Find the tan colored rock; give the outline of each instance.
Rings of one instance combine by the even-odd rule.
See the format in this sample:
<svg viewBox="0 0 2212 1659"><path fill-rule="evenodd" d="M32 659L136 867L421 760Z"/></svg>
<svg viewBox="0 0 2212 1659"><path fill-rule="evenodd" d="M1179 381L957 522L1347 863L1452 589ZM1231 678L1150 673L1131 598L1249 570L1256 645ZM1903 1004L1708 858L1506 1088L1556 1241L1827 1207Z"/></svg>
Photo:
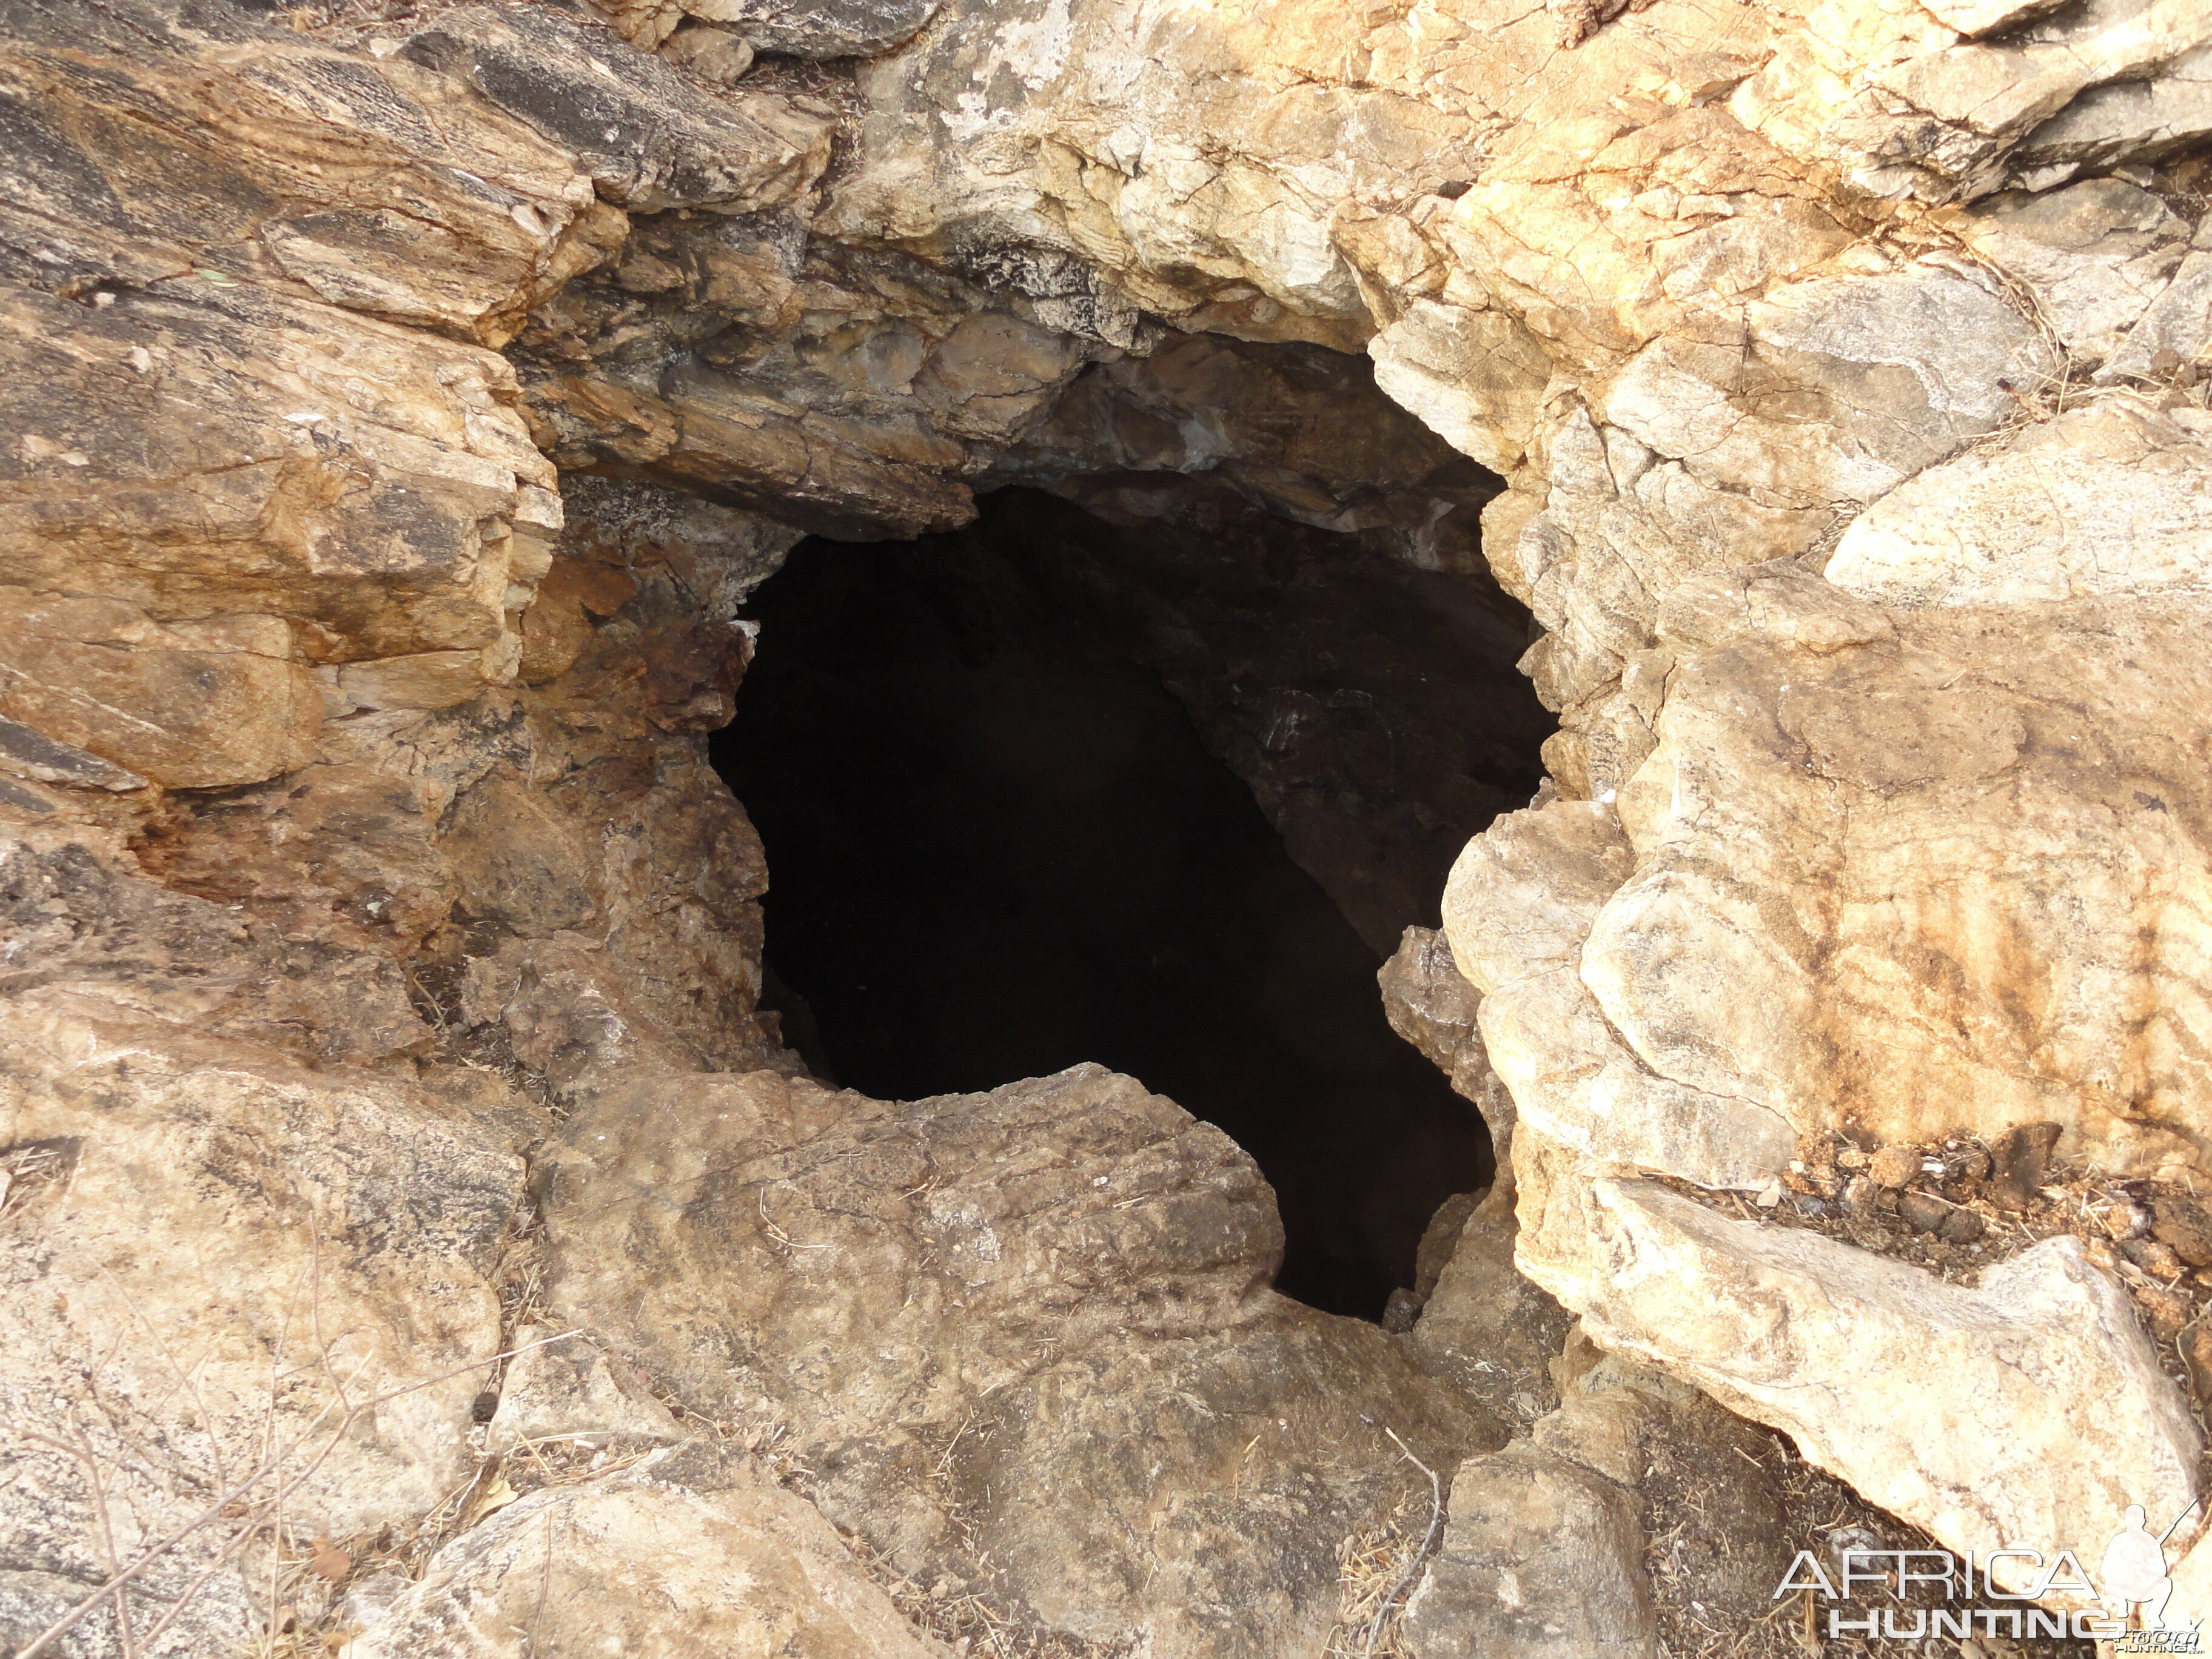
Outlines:
<svg viewBox="0 0 2212 1659"><path fill-rule="evenodd" d="M1771 40L1763 15L1674 0L1642 10L1635 29L1605 29L1574 53L1559 50L1557 20L1541 10L1479 3L1418 23L1409 13L1366 18L1339 9L1157 14L1117 0L1063 7L1027 3L1016 15L954 8L911 44L864 67L860 167L836 185L824 224L840 235L875 233L916 248L957 240L1000 248L1017 285L1095 318L1142 307L1184 328L1357 349L1412 298L1449 289L1455 263L1472 271L1448 303L1494 303L1566 352L1620 349L1616 312L1665 311L1665 300L1643 293L1655 257L1682 292L1747 258L1771 271L1838 244L1785 158L1717 110L1686 108L1754 70ZM1586 194L1574 175L1619 137L1673 120L1673 133L1628 155ZM1758 215L1693 205L1687 226L1672 217L1684 196L1806 197ZM1680 177L1665 215L1623 208L1644 184L1656 155Z"/></svg>
<svg viewBox="0 0 2212 1659"><path fill-rule="evenodd" d="M2156 76L2111 81L2088 89L2028 135L2013 155L2022 181L2030 188L2043 189L2095 171L2137 160L2152 161L2185 147L2212 130L2212 50L2201 46L2166 62Z"/></svg>
<svg viewBox="0 0 2212 1659"><path fill-rule="evenodd" d="M747 1467L744 1457L696 1444L655 1453L627 1472L582 1484L546 1487L511 1504L437 1553L422 1579L399 1595L366 1632L340 1650L349 1659L583 1658L614 1650L647 1659L749 1659L792 1652L836 1659L937 1659L947 1650L909 1626L813 1508Z"/></svg>
<svg viewBox="0 0 2212 1659"><path fill-rule="evenodd" d="M1668 628L1680 651L1656 751L1620 803L1638 871L1600 912L1579 958L1579 979L1627 1047L1671 1084L1779 1113L1798 1133L1850 1127L1884 1142L1917 1144L1962 1127L1985 1137L2046 1120L2067 1126L2063 1150L2119 1172L2185 1168L2196 1138L2196 1042L2130 1033L2197 1030L2206 1023L2197 960L2207 937L2190 745L2199 690L2198 609L2180 599L2075 599L2070 605L1881 613L1836 587L1793 572L1681 590ZM1530 1117L1514 1067L1527 1042L1492 1029L1510 1008L1493 990L1484 1002L1485 1041ZM2046 672L2052 659L2094 664L2055 697Z"/></svg>
<svg viewBox="0 0 2212 1659"><path fill-rule="evenodd" d="M513 336L529 308L621 240L622 215L602 206L575 158L475 99L463 85L393 55L353 52L231 15L192 10L154 1L99 14L60 0L43 0L21 13L0 65L13 97L36 110L12 147L16 188L5 210L26 238L60 258L33 262L28 276L120 276L132 286L201 271L496 347Z"/></svg>
<svg viewBox="0 0 2212 1659"><path fill-rule="evenodd" d="M989 1093L893 1106L769 1074L646 1079L596 1094L567 1123L545 1196L549 1301L701 1413L770 1431L818 1474L817 1502L909 1574L951 1574L1036 1627L1099 1642L1146 1636L1162 1654L1239 1654L1318 1642L1335 1615L1338 1542L1402 1492L1408 1474L1376 1424L1387 1422L1434 1461L1502 1438L1372 1327L1304 1310L1264 1289L1279 1253L1279 1224L1256 1170L1220 1136L1124 1078L1085 1066Z"/></svg>
<svg viewBox="0 0 2212 1659"><path fill-rule="evenodd" d="M1553 1138L1604 1158L1669 1173L1711 1187L1759 1188L1778 1173L1795 1148L1791 1127L1777 1112L1753 1101L1700 1091L1650 1070L1608 1025L1577 968L1583 932L1631 866L1632 854L1610 805L1560 802L1503 817L1468 847L1455 866L1445 899L1445 928L1456 961L1484 992L1479 1020L1488 1059L1511 1092L1520 1115Z"/></svg>
<svg viewBox="0 0 2212 1659"><path fill-rule="evenodd" d="M684 67L708 82L732 87L743 78L754 62L755 52L750 43L733 31L714 25L696 24L680 27L657 48L661 57Z"/></svg>
<svg viewBox="0 0 2212 1659"><path fill-rule="evenodd" d="M313 678L295 657L294 629L276 617L237 616L163 625L126 602L0 586L0 711L46 738L87 751L149 780L175 788L257 782L307 762L324 707Z"/></svg>
<svg viewBox="0 0 2212 1659"><path fill-rule="evenodd" d="M1553 368L1541 343L1509 313L1419 300L1368 343L1378 386L1454 447L1501 474L1515 471L1525 459Z"/></svg>
<svg viewBox="0 0 2212 1659"><path fill-rule="evenodd" d="M1785 36L1773 59L1733 94L1730 110L1791 154L1836 163L1863 190L1936 200L1965 199L1998 187L2008 161L2114 161L2156 153L2176 140L2174 114L2150 99L2110 100L2121 88L2192 78L2187 67L2207 44L2204 18L2191 4L2106 0L2063 8L1981 6L1938 12L1918 7L1820 6L1808 17L1808 28ZM2053 133L2071 117L2087 131ZM1961 40L1992 30L2000 39Z"/></svg>
<svg viewBox="0 0 2212 1659"><path fill-rule="evenodd" d="M26 331L14 337L21 467L0 491L0 546L7 549L17 629L29 631L67 593L76 655L67 679L111 683L106 709L68 712L66 692L48 692L17 718L64 722L51 733L147 775L193 787L252 781L302 763L322 699L303 682L309 663L436 652L478 684L512 668L499 648L560 524L551 471L505 406L512 374L495 356L239 288L207 287L204 304L137 293L100 310L20 292L9 301ZM98 647L123 629L156 645L142 667L97 669ZM64 643L36 647L18 633L26 667ZM167 654L176 684L146 681Z"/></svg>
<svg viewBox="0 0 2212 1659"><path fill-rule="evenodd" d="M1902 609L2057 602L2079 598L2201 592L2212 579L2212 419L2194 408L2165 413L2148 402L2124 396L2106 398L2026 430L2001 449L1980 452L1923 471L1854 520L1826 563L1827 580L1877 604Z"/></svg>
<svg viewBox="0 0 2212 1659"><path fill-rule="evenodd" d="M2163 291L2185 251L2188 227L2156 195L2117 178L2104 178L2039 194L2011 191L1985 199L1959 221L1959 229L1971 246L2031 288L2039 307L2069 350L2101 362L2112 357L2130 329Z"/></svg>
<svg viewBox="0 0 2212 1659"><path fill-rule="evenodd" d="M1516 1226L1510 1158L1500 1157L1500 1178L1464 1223L1408 1340L1425 1368L1449 1380L1502 1420L1521 1430L1558 1404L1558 1390L1549 1370L1573 1321L1550 1294L1522 1274L1514 1263Z"/></svg>
<svg viewBox="0 0 2212 1659"><path fill-rule="evenodd" d="M1729 338L1668 336L1646 349L1612 381L1602 400L1603 417L1662 456L1696 457L1698 476L1719 485L1798 504L1872 499L2011 417L2018 405L2000 381L2026 386L2048 375L2054 364L2028 319L1988 287L1932 262L1867 276L1820 276L1776 289L1747 307L1742 334Z"/></svg>
<svg viewBox="0 0 2212 1659"><path fill-rule="evenodd" d="M2099 378L2124 384L2130 379L2166 380L2197 375L2212 353L2212 252L2191 251L2175 272L2172 281L2156 296Z"/></svg>
<svg viewBox="0 0 2212 1659"><path fill-rule="evenodd" d="M486 1450L501 1454L528 1445L558 1440L590 1447L645 1440L668 1443L689 1437L671 1413L582 1334L559 1334L539 1325L517 1326L509 1340L514 1352L498 1383L498 1404L486 1431Z"/></svg>
<svg viewBox="0 0 2212 1659"><path fill-rule="evenodd" d="M496 1364L501 1322L490 1278L522 1189L523 1166L504 1136L401 1071L309 1067L253 1036L252 1011L224 1008L221 979L238 975L244 928L229 910L118 875L83 842L11 840L5 854L9 952L40 972L15 976L0 1061L0 1142L12 1177L0 1224L8 1338L0 1352L10 1495L0 1499L0 1549L17 1570L0 1602L0 1631L25 1643L120 1565L188 1527L139 1578L131 1614L141 1634L173 1608L181 1652L228 1652L246 1642L254 1597L232 1552L240 1527L271 1521L332 1537L411 1519L439 1503L471 1472L470 1403ZM308 1008L258 1010L278 1029Z"/></svg>
<svg viewBox="0 0 2212 1659"><path fill-rule="evenodd" d="M1987 1269L1971 1289L1810 1232L1733 1219L1648 1182L1591 1172L1556 1148L1521 1143L1522 1268L1580 1313L1595 1340L1694 1382L1727 1406L1789 1432L1808 1458L1953 1548L1982 1550L2032 1537L2088 1553L2113 1534L2129 1502L2177 1515L2194 1493L2200 1434L2178 1389L2161 1371L2121 1286L2088 1262L2070 1237L2045 1241Z"/></svg>
<svg viewBox="0 0 2212 1659"><path fill-rule="evenodd" d="M1643 1562L1643 1533L1632 1499L1601 1476L1520 1441L1502 1451L1462 1463L1450 1484L1450 1517L1439 1553L1407 1606L1407 1642L1417 1659L1518 1659L1564 1650L1601 1659L1655 1659L1662 1651Z"/></svg>

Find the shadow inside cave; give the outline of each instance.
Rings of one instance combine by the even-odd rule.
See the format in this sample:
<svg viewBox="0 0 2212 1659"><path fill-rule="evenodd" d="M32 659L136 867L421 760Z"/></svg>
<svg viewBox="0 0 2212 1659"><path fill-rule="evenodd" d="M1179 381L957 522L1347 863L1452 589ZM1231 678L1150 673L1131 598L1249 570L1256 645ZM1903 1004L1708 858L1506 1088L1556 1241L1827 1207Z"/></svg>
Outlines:
<svg viewBox="0 0 2212 1659"><path fill-rule="evenodd" d="M1387 1025L1375 978L1379 960L1314 878L1298 867L1246 783L1207 750L1187 709L1153 672L1116 650L1112 629L1036 586L991 530L992 497L979 528L900 544L804 542L748 606L762 629L732 725L715 738L714 759L763 835L772 878L766 903L770 1008L781 1012L784 1037L822 1075L884 1099L981 1090L1091 1060L1130 1074L1225 1131L1253 1156L1277 1192L1288 1241L1279 1288L1328 1310L1377 1318L1392 1288L1411 1283L1421 1231L1442 1200L1490 1179L1491 1146L1478 1113Z"/></svg>

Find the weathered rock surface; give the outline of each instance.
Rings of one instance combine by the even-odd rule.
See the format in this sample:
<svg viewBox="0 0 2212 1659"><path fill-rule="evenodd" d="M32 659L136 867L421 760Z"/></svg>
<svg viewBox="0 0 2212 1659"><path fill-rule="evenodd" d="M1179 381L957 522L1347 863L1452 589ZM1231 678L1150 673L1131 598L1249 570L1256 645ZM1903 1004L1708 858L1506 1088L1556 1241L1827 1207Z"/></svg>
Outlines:
<svg viewBox="0 0 2212 1659"><path fill-rule="evenodd" d="M437 1553L424 1576L343 1651L349 1659L393 1659L433 1652L493 1656L594 1656L613 1651L656 1659L801 1653L829 1659L933 1659L948 1650L916 1632L811 1505L752 1472L746 1458L698 1443L654 1453L622 1474L536 1492L505 1507Z"/></svg>
<svg viewBox="0 0 2212 1659"><path fill-rule="evenodd" d="M317 1069L298 1029L310 1020L341 1032L364 1012L388 1041L417 1021L387 982L287 985L306 966L274 958L250 925L221 905L161 891L94 837L10 833L0 858L9 987L0 1076L0 1148L11 1179L0 1222L9 1334L0 1362L0 1425L12 1478L0 1508L0 1556L12 1569L0 1606L0 1637L23 1644L161 1540L183 1535L140 1576L123 1612L142 1638L174 1614L167 1652L240 1651L252 1632L252 1592L224 1564L254 1530L275 1522L339 1535L418 1516L466 1478L468 1407L500 1349L501 1316L491 1279L525 1176L493 1109L481 1115L398 1070ZM391 996L384 1010L348 1008L363 991ZM105 1605L106 1641L130 1649Z"/></svg>
<svg viewBox="0 0 2212 1659"><path fill-rule="evenodd" d="M1479 1028L1480 994L1458 969L1448 938L1436 929L1409 926L1377 976L1386 1013L1395 1030L1447 1074L1455 1090L1476 1106L1485 1120L1502 1168L1505 1169L1515 1111L1512 1097L1491 1066Z"/></svg>
<svg viewBox="0 0 2212 1659"><path fill-rule="evenodd" d="M123 1556L247 1458L256 1388L308 1439L333 1390L402 1387L506 1338L491 1285L528 1148L571 1111L543 1175L557 1296L698 1412L771 1424L806 1449L831 1517L1062 1635L1204 1654L1318 1647L1342 1540L1405 1488L1370 1415L1439 1457L1498 1438L1446 1390L1528 1373L1543 1294L1512 1277L1502 1188L1468 1222L1410 1346L1270 1299L1271 1210L1249 1165L1133 1085L1086 1073L903 1109L811 1088L757 1020L758 848L698 747L728 711L747 643L731 608L801 528L893 536L964 521L976 487L1020 479L1162 530L1156 557L1204 574L1188 607L1133 601L1148 651L1381 951L1432 894L1443 854L1518 793L1467 738L1502 714L1376 678L1414 612L1467 619L1486 663L1525 642L1472 568L1468 520L1484 499L1485 560L1540 627L1522 664L1558 717L1546 804L1500 818L1461 859L1443 921L1480 1011L1443 994L1433 948L1400 964L1393 1007L1455 1073L1476 1078L1468 1017L1517 1114L1521 1265L1607 1341L1791 1433L1864 1491L1956 1546L2109 1527L2125 1497L2178 1510L2196 1489L2194 1433L2104 1269L2046 1243L1958 1287L1853 1248L1723 1216L1653 1179L1771 1191L1808 1135L1906 1145L2057 1125L2056 1152L2121 1178L2205 1174L2204 369L2212 345L2201 143L2212 131L2212 30L2185 0L1941 0L1924 8L1579 4L1155 9L1132 0L653 3L616 19L514 6L280 30L220 5L23 0L0 47L0 790L6 857L10 1433L32 1423L0 1582L10 1638L85 1598ZM799 1640L913 1651L795 1498L702 1479L551 1487L462 1534L390 1632L537 1617L534 1518L621 1541L561 1557L565 1613L664 1523L705 1562L778 1559L777 1588L683 1620L625 1601L636 1644ZM1579 1535L1628 1547L1626 1485L1571 1401L1475 1465L1419 1615L1436 1652L1521 1640L1503 1585ZM471 1467L471 1382L452 1377L379 1404L286 1498L299 1526L410 1522ZM142 1638L209 1557L180 1550L72 1635L91 1650L221 1651L260 1604L228 1569L151 1644ZM1283 566L1322 592L1346 548L1402 573L1408 610L1348 614L1326 640L1272 637ZM300 1367L321 1341L289 1310L302 1267L361 1371ZM1628 1578L1588 1644L1644 1640Z"/></svg>
<svg viewBox="0 0 2212 1659"><path fill-rule="evenodd" d="M498 1453L555 1442L592 1447L673 1442L690 1438L671 1412L582 1334L562 1334L538 1325L522 1325L513 1332L514 1357L507 1362L497 1391L498 1404L486 1430L486 1449Z"/></svg>
<svg viewBox="0 0 2212 1659"><path fill-rule="evenodd" d="M1510 1160L1500 1158L1500 1179L1462 1222L1454 1248L1425 1300L1408 1343L1419 1362L1516 1429L1522 1429L1558 1405L1559 1395L1550 1370L1574 1321L1551 1294L1520 1272L1516 1261L1517 1228Z"/></svg>
<svg viewBox="0 0 2212 1659"><path fill-rule="evenodd" d="M822 1509L909 1574L951 1574L1042 1629L1100 1643L1148 1639L1162 1652L1267 1654L1318 1643L1335 1613L1336 1541L1388 1505L1407 1480L1379 1424L1439 1458L1503 1438L1492 1425L1422 1376L1376 1328L1299 1309L1264 1288L1279 1255L1279 1226L1255 1169L1221 1136L1124 1078L1083 1067L992 1092L893 1107L769 1074L640 1080L597 1097L565 1125L544 1193L550 1302L672 1389L692 1413L770 1431L813 1471Z"/></svg>
<svg viewBox="0 0 2212 1659"><path fill-rule="evenodd" d="M2007 445L1930 468L1855 520L1827 562L1825 574L1834 584L1885 607L2012 605L2112 597L2200 593L2212 582L2212 418L2192 406L2161 410L2155 402L2118 394L2027 429Z"/></svg>
<svg viewBox="0 0 2212 1659"><path fill-rule="evenodd" d="M1549 1367L1555 1405L1504 1450L1468 1460L1455 1474L1443 1544L1407 1606L1407 1645L1417 1655L1534 1654L1563 1645L1594 1654L1650 1655L1729 1641L1772 1612L1772 1586L1784 1576L1793 1520L1781 1479L1783 1460L1770 1437L1665 1374L1600 1350L1577 1330L1555 1341Z"/></svg>
<svg viewBox="0 0 2212 1659"><path fill-rule="evenodd" d="M1778 1172L1795 1144L1784 1117L1755 1101L1707 1092L1648 1066L1609 1023L1577 969L1583 938L1632 863L1632 848L1610 805L1562 801L1507 816L1470 845L1455 866L1445 899L1446 931L1456 961L1484 992L1479 1020L1489 1060L1514 1097L1522 1119L1573 1146L1715 1187L1759 1187Z"/></svg>
<svg viewBox="0 0 2212 1659"><path fill-rule="evenodd" d="M1842 1476L1872 1500L1958 1547L1982 1549L2030 1536L2093 1549L2118 1531L2128 1503L2176 1516L2194 1497L2202 1436L2179 1389L2164 1373L2123 1291L2067 1238L2046 1241L1988 1268L1971 1289L1804 1231L1771 1229L1718 1213L1648 1181L1582 1176L1558 1147L1534 1148L1525 1131L1517 1148L1522 1197L1522 1267L1582 1314L1597 1342L1665 1365L1735 1409L1786 1430L1809 1460Z"/></svg>

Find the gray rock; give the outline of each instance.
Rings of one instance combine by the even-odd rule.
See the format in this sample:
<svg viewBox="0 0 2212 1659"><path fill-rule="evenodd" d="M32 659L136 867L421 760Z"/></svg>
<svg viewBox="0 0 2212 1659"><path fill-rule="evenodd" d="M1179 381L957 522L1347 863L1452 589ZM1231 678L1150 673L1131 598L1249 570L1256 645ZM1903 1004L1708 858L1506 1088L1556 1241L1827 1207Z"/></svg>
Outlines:
<svg viewBox="0 0 2212 1659"><path fill-rule="evenodd" d="M1661 1651L1649 1581L1641 1565L1644 1540L1632 1499L1604 1477L1524 1441L1462 1464L1451 1483L1449 1521L1440 1551L1407 1604L1405 1625L1408 1649L1419 1659L1550 1659L1565 1653L1599 1659L1657 1659Z"/></svg>
<svg viewBox="0 0 2212 1659"><path fill-rule="evenodd" d="M545 8L514 10L473 7L441 15L431 26L410 37L402 50L410 60L465 79L481 96L551 141L572 149L606 198L642 211L704 206L748 213L787 198L817 178L828 160L828 124L776 98L719 99L705 92L665 62L635 49L605 30L584 27Z"/></svg>
<svg viewBox="0 0 2212 1659"><path fill-rule="evenodd" d="M727 25L750 41L757 51L818 59L872 55L884 52L914 36L938 11L942 0L685 0L685 9L696 17Z"/></svg>
<svg viewBox="0 0 2212 1659"><path fill-rule="evenodd" d="M1510 1166L1501 1166L1501 1179L1469 1215L1410 1336L1411 1347L1422 1364L1509 1424L1522 1426L1557 1405L1559 1395L1549 1370L1572 1323L1572 1317L1549 1294L1520 1273L1513 1262L1516 1233Z"/></svg>

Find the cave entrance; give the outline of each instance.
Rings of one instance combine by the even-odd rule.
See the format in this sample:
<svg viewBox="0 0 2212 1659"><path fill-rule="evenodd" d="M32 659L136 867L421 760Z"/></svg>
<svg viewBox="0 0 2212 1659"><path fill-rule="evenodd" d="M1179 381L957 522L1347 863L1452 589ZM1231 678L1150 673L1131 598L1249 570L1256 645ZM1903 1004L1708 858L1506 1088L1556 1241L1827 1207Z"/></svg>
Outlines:
<svg viewBox="0 0 2212 1659"><path fill-rule="evenodd" d="M766 903L768 995L787 1041L825 1078L884 1099L977 1091L1091 1060L1130 1074L1225 1131L1252 1155L1277 1191L1288 1240L1279 1288L1326 1310L1377 1318L1393 1287L1411 1283L1420 1233L1442 1201L1490 1179L1491 1146L1478 1113L1387 1025L1376 987L1379 951L1292 854L1248 782L1210 750L1189 706L1143 660L1145 628L1085 604L1051 568L1073 541L1146 538L1018 489L987 498L976 526L901 544L805 541L749 604L761 630L732 725L716 738L714 759L761 832L772 877ZM1505 781L1526 799L1545 723L1513 708L1526 775ZM1441 825L1426 903L1433 907L1449 855L1480 823Z"/></svg>

